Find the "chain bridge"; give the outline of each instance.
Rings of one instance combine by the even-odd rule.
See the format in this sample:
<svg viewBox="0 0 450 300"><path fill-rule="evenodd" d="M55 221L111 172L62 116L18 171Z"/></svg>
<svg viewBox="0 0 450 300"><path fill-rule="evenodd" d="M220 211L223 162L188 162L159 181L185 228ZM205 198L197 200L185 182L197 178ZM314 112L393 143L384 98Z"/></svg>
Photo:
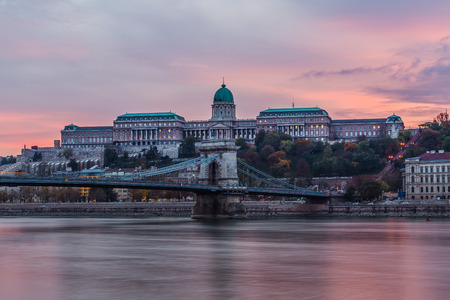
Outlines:
<svg viewBox="0 0 450 300"><path fill-rule="evenodd" d="M269 175L237 159L237 152L238 148L233 141L216 140L203 142L199 148L200 156L177 164L153 170L147 170L124 176L92 178L68 177L0 176L0 186L39 186L82 187L119 188L167 190L193 192L197 195L197 200L193 210L192 218L215 218L219 217L236 218L242 218L246 216L245 208L241 201L245 195L257 195L299 197L304 197L314 201L323 201L330 198L329 194L301 188Z"/></svg>

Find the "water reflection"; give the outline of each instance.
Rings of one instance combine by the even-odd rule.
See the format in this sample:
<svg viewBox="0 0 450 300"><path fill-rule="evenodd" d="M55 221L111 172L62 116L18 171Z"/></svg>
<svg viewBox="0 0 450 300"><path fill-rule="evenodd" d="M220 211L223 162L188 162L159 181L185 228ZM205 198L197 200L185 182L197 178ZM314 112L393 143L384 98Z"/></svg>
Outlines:
<svg viewBox="0 0 450 300"><path fill-rule="evenodd" d="M62 219L16 218L12 219L0 219L0 284L2 299L254 299L446 299L450 289L446 283L450 273L448 246L450 242L450 221L434 221L395 219L370 221L364 220L269 220L202 222L188 219Z"/></svg>

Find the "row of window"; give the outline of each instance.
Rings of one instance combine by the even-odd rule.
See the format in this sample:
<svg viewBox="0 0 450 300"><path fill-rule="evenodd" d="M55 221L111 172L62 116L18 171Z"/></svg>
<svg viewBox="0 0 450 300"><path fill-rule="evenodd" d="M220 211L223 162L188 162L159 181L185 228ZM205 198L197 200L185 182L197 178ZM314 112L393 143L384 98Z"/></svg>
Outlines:
<svg viewBox="0 0 450 300"><path fill-rule="evenodd" d="M379 135L379 132L373 131L374 132L368 131L370 132L359 132L359 135L358 132L345 132L345 135L346 137L351 136L351 137L355 136L374 136ZM338 136L344 136L343 132L339 132Z"/></svg>
<svg viewBox="0 0 450 300"><path fill-rule="evenodd" d="M101 137L103 138L81 138L73 138L63 139L63 143L66 144L86 143L112 143L112 138L105 138Z"/></svg>
<svg viewBox="0 0 450 300"><path fill-rule="evenodd" d="M120 117L116 120L119 121L134 121L151 120L162 120L177 119L177 116L160 116L158 117Z"/></svg>
<svg viewBox="0 0 450 300"><path fill-rule="evenodd" d="M107 137L112 136L112 132L95 132L93 133L69 133L63 134L63 137Z"/></svg>
<svg viewBox="0 0 450 300"><path fill-rule="evenodd" d="M308 118L302 119L299 118L295 119L273 119L263 120L259 120L259 123L263 123L264 120L264 123L307 123L324 121L324 118Z"/></svg>
<svg viewBox="0 0 450 300"><path fill-rule="evenodd" d="M152 127L161 126L177 126L177 123L175 122L171 123L171 122L167 123L123 123L115 124L115 127L121 127L119 128L128 127L133 127L137 126L144 127L149 127L154 126Z"/></svg>
<svg viewBox="0 0 450 300"><path fill-rule="evenodd" d="M448 166L421 166L420 169L420 173L431 173L435 172L438 173L442 172L446 172L446 168L448 173L449 171L450 173L450 165L446 165ZM415 173L416 169L414 166L411 166L410 171L411 169L411 173Z"/></svg>
<svg viewBox="0 0 450 300"><path fill-rule="evenodd" d="M434 193L434 187L432 186L428 187L428 186L424 187L420 187L420 193ZM436 188L436 192L439 193L445 193L445 186L442 186L442 190L440 186L437 186ZM411 194L416 193L415 191L415 187L411 187ZM447 191L448 192L450 192L450 186L448 186Z"/></svg>
<svg viewBox="0 0 450 300"><path fill-rule="evenodd" d="M379 129L381 128L380 125L376 126L378 125L375 125L371 126L359 126L359 130L366 130L375 129ZM353 130L357 131L358 130L358 126L345 126L345 130ZM343 130L343 126L340 126L339 130Z"/></svg>
<svg viewBox="0 0 450 300"><path fill-rule="evenodd" d="M447 182L450 182L450 175L441 175L443 176L435 175L437 176L432 175L430 176L420 176L420 182L423 183L433 183L434 181L437 183L441 183L439 182L445 183L445 179L447 176ZM411 183L415 183L416 178L415 176L411 176Z"/></svg>
<svg viewBox="0 0 450 300"><path fill-rule="evenodd" d="M319 111L321 112L308 112L302 113L304 112L286 113L263 113L262 116L295 116L312 115L323 115L327 114L323 111Z"/></svg>

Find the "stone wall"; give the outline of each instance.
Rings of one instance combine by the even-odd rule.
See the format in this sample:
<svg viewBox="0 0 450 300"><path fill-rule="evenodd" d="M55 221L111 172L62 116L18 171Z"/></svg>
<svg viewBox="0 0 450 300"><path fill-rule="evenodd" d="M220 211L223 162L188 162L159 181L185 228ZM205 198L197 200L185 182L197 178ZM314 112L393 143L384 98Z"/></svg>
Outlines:
<svg viewBox="0 0 450 300"><path fill-rule="evenodd" d="M135 145L121 146L116 148L116 150L119 155L123 155L125 151L129 153L130 156L138 155L140 153L142 154L143 149L148 150L152 147L156 147L158 152L161 156L167 156L171 158L178 158L179 147L179 143L174 145L141 145L137 146Z"/></svg>
<svg viewBox="0 0 450 300"><path fill-rule="evenodd" d="M56 172L63 172L67 170L70 159L74 159L81 168L89 168L95 165L100 167L103 166L104 146L97 146L99 147L85 148L72 148L72 156L67 159L64 155L64 149L50 147L34 149L23 149L21 154L19 160L22 165L21 170L30 174L43 176L52 174ZM33 159L37 153L41 157L34 162Z"/></svg>
<svg viewBox="0 0 450 300"><path fill-rule="evenodd" d="M359 218L381 218L394 217L417 218L450 218L450 205L350 205L315 205L293 204L250 204L244 202L248 218L266 218L270 217L293 218L318 217ZM0 216L12 216L21 217L25 216L42 217L153 217L191 217L194 203L190 202L181 202L177 203L68 203L62 204L52 203L16 204L0 204Z"/></svg>

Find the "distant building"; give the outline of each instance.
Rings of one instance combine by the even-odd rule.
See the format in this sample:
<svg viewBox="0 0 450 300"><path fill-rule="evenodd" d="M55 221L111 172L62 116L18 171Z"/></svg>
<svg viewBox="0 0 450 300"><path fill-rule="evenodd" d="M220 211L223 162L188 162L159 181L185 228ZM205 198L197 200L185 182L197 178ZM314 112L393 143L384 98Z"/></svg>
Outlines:
<svg viewBox="0 0 450 300"><path fill-rule="evenodd" d="M315 108L292 108L270 109L260 112L257 118L257 131L263 130L268 131L282 132L289 135L295 139L300 138L309 139L319 141L328 141L330 134L330 127L331 119L326 111L317 107Z"/></svg>
<svg viewBox="0 0 450 300"><path fill-rule="evenodd" d="M330 125L331 125L330 133L333 140L357 140L358 137L375 138L383 136L389 136L392 138L397 138L400 131L404 130L404 124L401 118L395 114L387 118L373 119L361 119L339 120L332 120Z"/></svg>
<svg viewBox="0 0 450 300"><path fill-rule="evenodd" d="M257 132L262 130L280 132L290 135L294 139L300 138L318 141L342 140L347 141L357 140L358 137L375 138L386 135L395 138L404 127L403 121L399 116L393 115L387 118L373 119L333 120L325 110L318 107L308 108L270 108L260 112L256 119L236 119L236 107L233 94L224 84L216 91L213 98L211 120L186 121L184 117L171 112L135 113L128 113L118 116L113 122L113 126L82 127L72 124L66 126L61 132L61 148L86 148L116 146L131 153L137 153L152 146L156 146L160 152L173 157L177 157L177 149L186 136L193 136L201 140L216 140L243 138L250 143L254 142Z"/></svg>
<svg viewBox="0 0 450 300"><path fill-rule="evenodd" d="M405 160L404 184L403 184L406 194L406 198L414 200L431 199L450 199L450 152L445 152L442 150L436 151L430 151L417 157L409 158Z"/></svg>
<svg viewBox="0 0 450 300"><path fill-rule="evenodd" d="M100 146L105 146L113 144L113 126L96 126L82 127L72 124L66 126L61 132L61 148L88 148Z"/></svg>

